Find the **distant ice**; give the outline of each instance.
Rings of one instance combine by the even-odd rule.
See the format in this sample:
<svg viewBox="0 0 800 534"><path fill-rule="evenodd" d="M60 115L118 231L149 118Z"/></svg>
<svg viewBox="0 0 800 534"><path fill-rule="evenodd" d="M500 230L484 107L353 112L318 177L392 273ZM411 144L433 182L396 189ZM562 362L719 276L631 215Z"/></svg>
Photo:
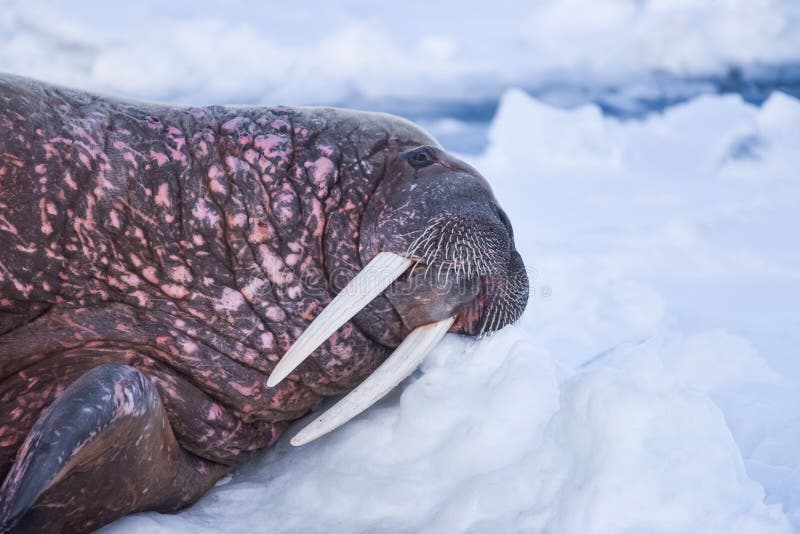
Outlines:
<svg viewBox="0 0 800 534"><path fill-rule="evenodd" d="M707 92L734 91L761 100L774 85L800 94L800 4L792 0L569 0L468 2L411 0L391 5L370 0L283 2L156 0L123 3L94 0L5 0L0 15L0 69L94 90L137 97L187 103L227 103L333 104L386 109L419 119L447 115L474 122L490 119L500 93L508 86L519 86L550 102L568 106L594 100L613 112L639 114Z"/></svg>
<svg viewBox="0 0 800 534"><path fill-rule="evenodd" d="M789 532L800 525L800 367L797 304L800 299L800 249L792 244L799 224L800 101L777 93L760 110L734 97L706 97L641 121L622 122L603 115L593 105L569 111L551 107L516 90L506 92L490 131L490 148L472 162L491 180L516 229L517 244L533 275L534 295L523 321L480 343L449 336L403 389L343 428L309 446L295 450L284 440L191 508L175 516L148 513L121 520L105 532L208 533L222 530L275 532L508 532L609 533L613 532L750 533ZM741 156L742 139L756 140L751 154Z"/></svg>

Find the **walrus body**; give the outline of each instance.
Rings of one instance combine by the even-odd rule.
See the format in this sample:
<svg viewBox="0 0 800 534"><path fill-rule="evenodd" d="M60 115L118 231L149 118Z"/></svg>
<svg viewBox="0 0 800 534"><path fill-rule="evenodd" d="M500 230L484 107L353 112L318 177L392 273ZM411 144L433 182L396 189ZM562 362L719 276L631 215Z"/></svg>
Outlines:
<svg viewBox="0 0 800 534"><path fill-rule="evenodd" d="M407 121L386 115L324 108L173 107L117 101L10 76L0 76L0 482L0 531L86 531L138 510L174 511L192 502L251 453L275 443L289 422L307 413L323 396L348 391L370 374L417 324L403 308L381 295L336 333L288 380L268 388L264 379L319 311L378 249L395 246L400 254L408 243L397 235L372 237L404 224L410 215L381 220L392 195L381 192L399 152L419 146L437 147L434 140ZM474 304L452 330L473 334L482 312ZM512 243L506 263L521 267ZM512 312L498 327L520 315Z"/></svg>

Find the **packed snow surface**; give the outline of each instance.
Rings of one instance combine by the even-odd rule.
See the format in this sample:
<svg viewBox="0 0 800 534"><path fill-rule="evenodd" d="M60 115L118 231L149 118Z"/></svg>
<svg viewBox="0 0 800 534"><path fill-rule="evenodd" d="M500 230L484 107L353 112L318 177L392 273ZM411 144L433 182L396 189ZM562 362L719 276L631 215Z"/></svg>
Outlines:
<svg viewBox="0 0 800 534"><path fill-rule="evenodd" d="M620 122L589 106L569 111L551 107L513 89L504 95L484 154L472 161L491 181L516 230L517 245L530 268L535 292L522 322L480 342L449 335L403 388L351 423L307 447L291 448L286 439L179 515L144 514L120 520L105 532L204 533L224 529L240 532L504 532L521 531L570 533L651 532L788 532L800 519L800 373L798 369L800 258L796 232L800 224L800 101L776 92L761 109L734 96L701 98L640 122Z"/></svg>

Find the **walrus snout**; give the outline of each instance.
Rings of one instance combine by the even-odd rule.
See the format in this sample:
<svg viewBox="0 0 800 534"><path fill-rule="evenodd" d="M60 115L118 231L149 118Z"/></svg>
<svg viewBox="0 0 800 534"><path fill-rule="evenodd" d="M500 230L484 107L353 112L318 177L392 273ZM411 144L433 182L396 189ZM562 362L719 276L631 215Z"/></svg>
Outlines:
<svg viewBox="0 0 800 534"><path fill-rule="evenodd" d="M364 214L360 247L362 261L367 262L379 252L392 252L412 260L414 266L385 291L385 296L397 312L404 327L410 331L421 325L449 317L456 317L451 332L476 336L490 333L516 321L524 311L529 293L528 279L522 259L515 248L512 224L498 203L487 181L477 170L435 146L423 145L404 149L389 155L385 176Z"/></svg>
<svg viewBox="0 0 800 534"><path fill-rule="evenodd" d="M410 245L403 255L415 262L409 273L396 281L384 294L398 312L405 326L412 330L420 325L450 317L457 318L451 332L475 336L490 333L516 321L524 310L528 297L528 280L522 259L513 246L513 238L508 217L497 207L491 217L445 212L433 220Z"/></svg>
<svg viewBox="0 0 800 534"><path fill-rule="evenodd" d="M481 276L479 296L472 301L461 307L451 331L472 336L483 336L515 322L520 318L527 304L529 296L529 279L521 256L514 250L507 266L501 273L487 276Z"/></svg>

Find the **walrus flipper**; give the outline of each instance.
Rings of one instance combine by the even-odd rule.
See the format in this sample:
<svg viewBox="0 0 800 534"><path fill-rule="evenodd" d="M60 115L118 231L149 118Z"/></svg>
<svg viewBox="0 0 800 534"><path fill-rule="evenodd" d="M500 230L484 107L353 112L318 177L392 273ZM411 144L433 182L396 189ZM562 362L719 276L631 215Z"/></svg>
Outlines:
<svg viewBox="0 0 800 534"><path fill-rule="evenodd" d="M231 468L201 459L183 450L177 442L167 419L157 390L146 376L128 365L107 364L93 369L71 384L58 399L43 412L24 441L15 462L0 490L0 532L79 532L90 531L121 516L141 510L174 511L194 501Z"/></svg>

